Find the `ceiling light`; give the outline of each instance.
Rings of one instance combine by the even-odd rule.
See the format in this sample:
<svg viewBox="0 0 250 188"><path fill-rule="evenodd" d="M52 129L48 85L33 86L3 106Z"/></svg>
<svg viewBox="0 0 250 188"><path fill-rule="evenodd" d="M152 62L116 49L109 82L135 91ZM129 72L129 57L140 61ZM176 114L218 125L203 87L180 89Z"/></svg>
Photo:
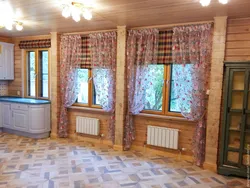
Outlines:
<svg viewBox="0 0 250 188"><path fill-rule="evenodd" d="M92 4L91 0L85 0L87 1L75 2L70 1L68 2L64 1L64 3L62 3L62 16L66 18L67 18L71 15L74 21L79 22L81 19L81 14L86 20L90 20L92 19L92 15L93 3Z"/></svg>
<svg viewBox="0 0 250 188"><path fill-rule="evenodd" d="M83 17L87 20L91 20L92 18L92 14L91 10L86 9L83 14Z"/></svg>
<svg viewBox="0 0 250 188"><path fill-rule="evenodd" d="M209 5L211 1L212 0L200 0L201 5L204 6L209 6Z"/></svg>
<svg viewBox="0 0 250 188"><path fill-rule="evenodd" d="M70 8L68 6L64 6L63 8L62 15L63 17L67 18L71 15Z"/></svg>
<svg viewBox="0 0 250 188"><path fill-rule="evenodd" d="M19 31L23 30L23 27L22 22L21 24L20 22L16 24L16 29Z"/></svg>
<svg viewBox="0 0 250 188"><path fill-rule="evenodd" d="M12 23L7 23L5 26L6 29L8 30L12 30L13 28L13 27Z"/></svg>
<svg viewBox="0 0 250 188"><path fill-rule="evenodd" d="M227 4L228 2L228 0L219 0L219 2L223 4Z"/></svg>

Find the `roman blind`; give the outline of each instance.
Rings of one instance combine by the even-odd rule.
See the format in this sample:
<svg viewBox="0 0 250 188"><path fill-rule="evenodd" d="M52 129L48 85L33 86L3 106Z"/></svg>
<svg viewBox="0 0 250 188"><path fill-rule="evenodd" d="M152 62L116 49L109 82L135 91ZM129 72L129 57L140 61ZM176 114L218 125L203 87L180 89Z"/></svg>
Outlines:
<svg viewBox="0 0 250 188"><path fill-rule="evenodd" d="M85 68L86 69L91 68L91 55L90 40L89 36L83 36L81 39L81 47L80 62L80 66L81 68Z"/></svg>
<svg viewBox="0 0 250 188"><path fill-rule="evenodd" d="M19 45L20 49L27 49L42 48L50 48L51 46L51 39L43 39L39 40L32 40L20 41Z"/></svg>
<svg viewBox="0 0 250 188"><path fill-rule="evenodd" d="M172 40L173 32L172 30L168 30L166 31L160 31L159 34L158 54L158 59L157 64L167 64L172 63Z"/></svg>

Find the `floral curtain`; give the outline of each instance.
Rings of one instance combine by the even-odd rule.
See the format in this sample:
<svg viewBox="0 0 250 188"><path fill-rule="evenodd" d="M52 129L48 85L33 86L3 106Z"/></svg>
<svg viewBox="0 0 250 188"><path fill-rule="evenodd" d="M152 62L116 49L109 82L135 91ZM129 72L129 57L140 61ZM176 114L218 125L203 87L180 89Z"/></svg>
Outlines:
<svg viewBox="0 0 250 188"><path fill-rule="evenodd" d="M69 35L65 36L61 36L61 42L60 46L61 50L60 71L60 80L61 102L61 108L59 125L59 129L58 131L59 137L67 137L68 135L68 127L67 107L71 106L76 101L78 93L78 84L77 77L78 79L77 72L77 68L79 68L80 57L79 56L81 49L81 39L80 35Z"/></svg>
<svg viewBox="0 0 250 188"><path fill-rule="evenodd" d="M210 69L211 55L211 50L212 44L211 40L212 30L212 24L201 24L203 25L198 25L175 27L173 30L173 63L179 64L183 65L179 70L175 71L176 82L174 86L179 94L178 99L178 103L182 113L184 117L190 120L197 121L196 129L193 140L193 150L197 166L202 166L204 162L205 158L206 122L205 117L207 102L206 90L208 89L208 82Z"/></svg>
<svg viewBox="0 0 250 188"><path fill-rule="evenodd" d="M159 31L156 29L146 29L144 30L133 30L129 31L128 35L127 44L127 77L128 99L128 111L126 116L125 133L124 143L125 149L129 149L132 143L135 138L135 131L133 123L133 119L132 115L138 114L143 110L145 101L145 92L147 88L150 83L150 77L149 64L157 64L158 52Z"/></svg>
<svg viewBox="0 0 250 188"><path fill-rule="evenodd" d="M115 82L116 72L116 59L117 37L116 32L108 32L104 33L97 33L89 35L90 39L90 43L92 56L93 79L96 92L97 98L100 104L105 111L112 113L110 122L109 131L109 136L114 144L115 132L115 90L116 86Z"/></svg>

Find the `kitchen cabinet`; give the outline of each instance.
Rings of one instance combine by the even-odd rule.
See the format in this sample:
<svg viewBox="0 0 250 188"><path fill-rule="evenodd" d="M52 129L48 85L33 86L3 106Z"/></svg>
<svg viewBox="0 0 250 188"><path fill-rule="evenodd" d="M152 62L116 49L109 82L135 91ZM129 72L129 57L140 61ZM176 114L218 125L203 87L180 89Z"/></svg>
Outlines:
<svg viewBox="0 0 250 188"><path fill-rule="evenodd" d="M44 138L49 137L50 131L50 101L46 102L45 100L27 99L23 98L17 99L19 98L12 98L12 101L32 101L32 103L27 103L22 104L22 103L9 102L0 96L0 127L2 126L2 132L8 132L14 134L35 138Z"/></svg>
<svg viewBox="0 0 250 188"><path fill-rule="evenodd" d="M242 63L238 62L236 63L225 63L226 70L225 79L224 84L225 82L224 101L224 121L221 133L221 137L220 158L218 172L224 175L235 175L240 176L247 177L247 169L250 168L250 102L250 62Z"/></svg>
<svg viewBox="0 0 250 188"><path fill-rule="evenodd" d="M14 44L7 43L1 42L0 43L0 80L14 80Z"/></svg>

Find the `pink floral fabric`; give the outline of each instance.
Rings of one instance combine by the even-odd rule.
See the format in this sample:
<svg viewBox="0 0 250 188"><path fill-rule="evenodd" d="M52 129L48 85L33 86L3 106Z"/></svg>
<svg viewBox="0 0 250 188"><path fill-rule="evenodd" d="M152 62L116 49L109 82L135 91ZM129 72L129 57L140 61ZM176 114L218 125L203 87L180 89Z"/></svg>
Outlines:
<svg viewBox="0 0 250 188"><path fill-rule="evenodd" d="M193 150L197 165L202 166L204 162L205 158L206 123L205 117L207 102L206 90L208 89L208 82L210 69L211 55L211 50L212 44L211 40L212 30L212 24L201 24L203 25L198 25L175 27L173 30L173 63L180 64L184 66L177 71L175 76L177 80L175 86L179 94L178 99L178 103L182 113L184 117L190 120L197 121L196 129L193 140Z"/></svg>
<svg viewBox="0 0 250 188"><path fill-rule="evenodd" d="M78 93L78 84L77 77L78 79L77 70L79 68L80 56L79 56L81 49L81 36L79 35L68 35L66 36L62 36L61 38L61 42L60 46L61 50L60 71L60 79L61 101L61 110L60 115L59 128L58 133L59 137L67 137L68 135L68 124L67 107L70 107L76 101Z"/></svg>
<svg viewBox="0 0 250 188"><path fill-rule="evenodd" d="M127 77L128 99L128 111L126 117L125 131L124 142L124 148L129 149L132 143L135 138L135 129L133 123L133 119L132 115L138 114L143 110L145 102L145 93L146 89L150 83L149 67L147 66L150 64L157 63L158 54L158 50L159 32L157 29L146 29L144 30L133 30L129 31L128 35L127 44Z"/></svg>
<svg viewBox="0 0 250 188"><path fill-rule="evenodd" d="M116 61L117 49L116 51L117 45L117 37L116 32L108 32L104 33L97 33L89 35L90 39L90 43L92 56L93 80L97 96L103 109L108 112L112 112L109 128L109 136L114 144L115 134L115 92L116 86L115 82L116 74Z"/></svg>

